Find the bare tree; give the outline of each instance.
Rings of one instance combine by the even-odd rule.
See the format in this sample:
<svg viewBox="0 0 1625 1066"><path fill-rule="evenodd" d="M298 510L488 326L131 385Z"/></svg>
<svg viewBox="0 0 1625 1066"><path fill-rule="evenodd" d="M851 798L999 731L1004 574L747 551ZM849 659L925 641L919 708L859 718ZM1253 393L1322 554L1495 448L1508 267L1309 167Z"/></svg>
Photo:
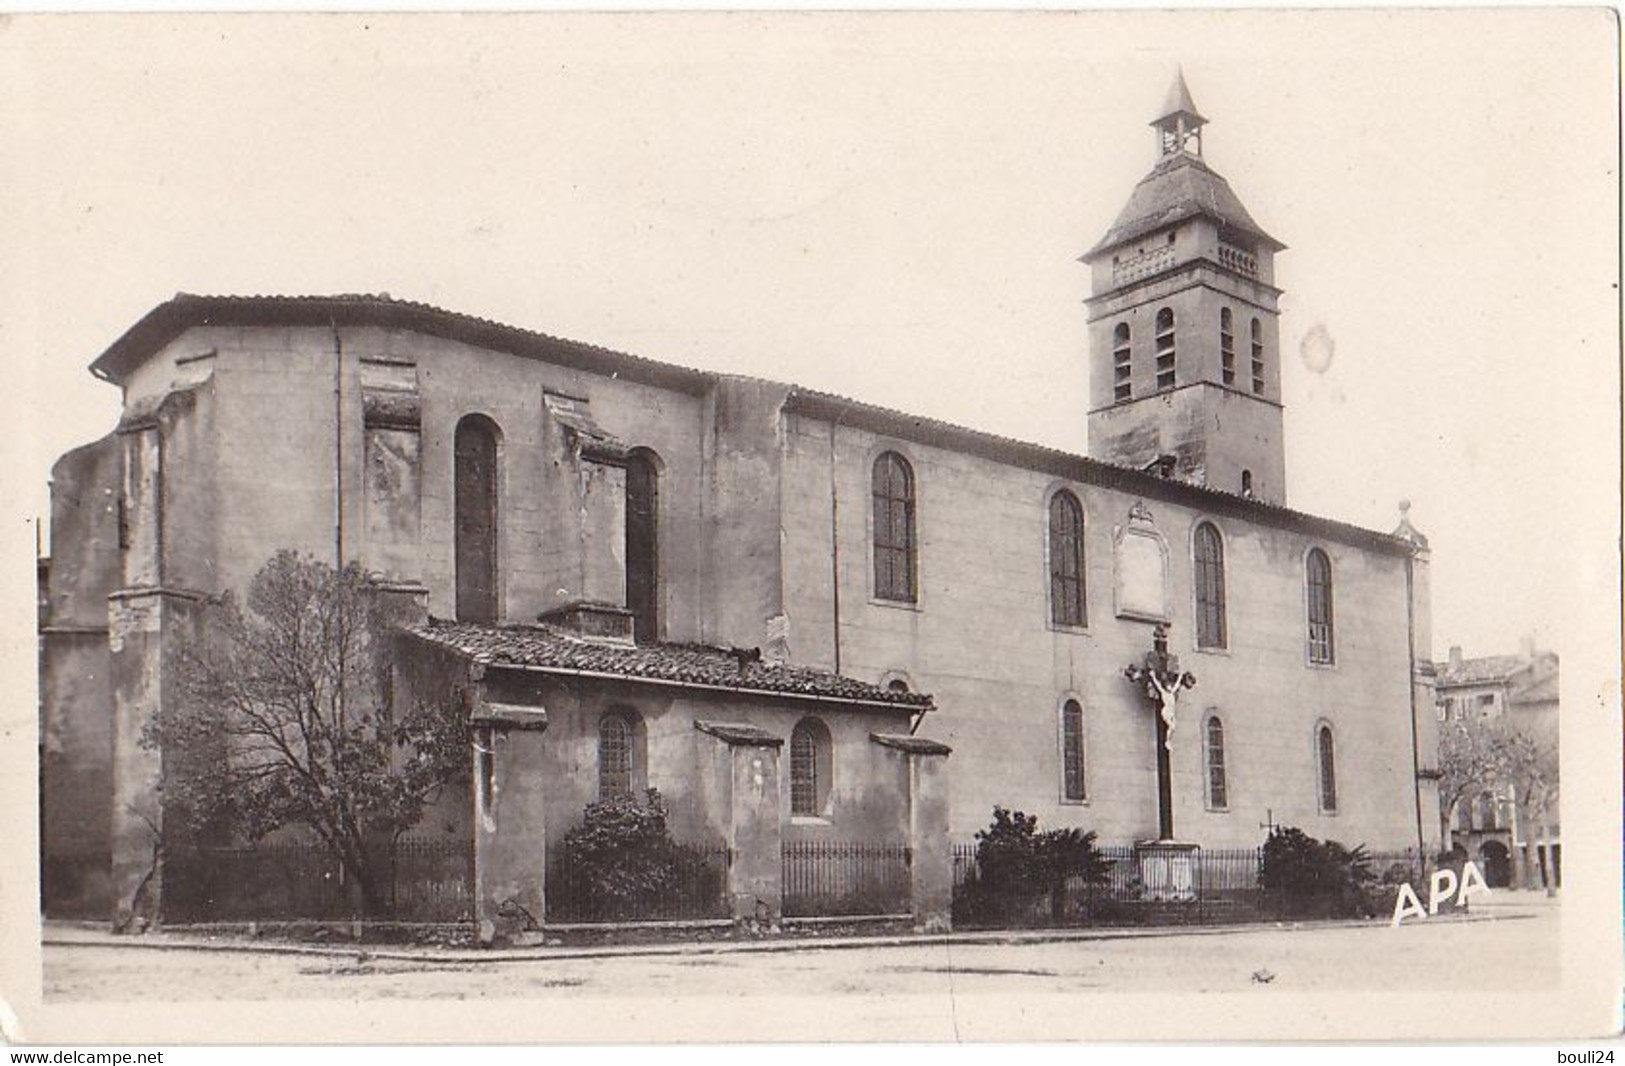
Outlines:
<svg viewBox="0 0 1625 1066"><path fill-rule="evenodd" d="M354 563L339 572L319 561L282 550L251 581L243 608L230 593L204 609L197 638L184 644L177 657L179 699L151 722L143 741L165 751L164 803L195 833L255 840L286 826L303 826L315 834L358 886L364 913L383 911L385 880L377 843L394 841L417 821L445 784L468 773L470 750L466 722L457 704L391 706L389 676L394 623L391 610Z"/></svg>

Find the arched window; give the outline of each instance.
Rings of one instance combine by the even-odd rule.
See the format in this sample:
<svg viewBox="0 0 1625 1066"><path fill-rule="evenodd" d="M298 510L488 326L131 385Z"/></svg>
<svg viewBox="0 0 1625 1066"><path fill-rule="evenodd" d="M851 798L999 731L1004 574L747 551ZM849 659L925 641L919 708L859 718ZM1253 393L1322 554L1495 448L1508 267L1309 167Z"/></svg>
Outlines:
<svg viewBox="0 0 1625 1066"><path fill-rule="evenodd" d="M821 817L825 813L832 774L832 759L830 735L826 726L817 718L804 718L794 727L790 740L790 770L791 814L800 817Z"/></svg>
<svg viewBox="0 0 1625 1066"><path fill-rule="evenodd" d="M1196 528L1194 542L1194 576L1196 599L1196 614L1197 646L1201 648L1227 648L1225 601L1225 578L1223 544L1218 531L1209 523L1203 522Z"/></svg>
<svg viewBox="0 0 1625 1066"><path fill-rule="evenodd" d="M1337 797L1334 741L1331 727L1323 723L1318 727L1316 740L1318 764L1319 802L1320 810L1325 813L1335 812L1337 808Z"/></svg>
<svg viewBox="0 0 1625 1066"><path fill-rule="evenodd" d="M1084 543L1084 518L1082 506L1075 495L1066 489L1053 494L1049 506L1049 558L1051 613L1053 624L1065 626L1084 626L1087 621Z"/></svg>
<svg viewBox="0 0 1625 1066"><path fill-rule="evenodd" d="M1115 328L1113 337L1114 401L1125 401L1132 398L1132 387L1131 332L1128 323L1118 323Z"/></svg>
<svg viewBox="0 0 1625 1066"><path fill-rule="evenodd" d="M1061 723L1063 800L1082 803L1087 798L1085 769L1085 753L1083 711L1077 700L1067 699L1062 708Z"/></svg>
<svg viewBox="0 0 1625 1066"><path fill-rule="evenodd" d="M1265 390L1265 371L1263 333L1260 320L1255 317L1251 321L1251 355L1252 389L1255 394L1262 394Z"/></svg>
<svg viewBox="0 0 1625 1066"><path fill-rule="evenodd" d="M1327 555L1320 548L1314 548L1306 556L1306 578L1309 660L1314 663L1331 664L1334 660L1334 642L1331 564Z"/></svg>
<svg viewBox="0 0 1625 1066"><path fill-rule="evenodd" d="M640 644L658 641L659 566L658 510L659 506L658 460L652 451L638 447L629 454L626 471L625 530L626 604L633 617L635 638Z"/></svg>
<svg viewBox="0 0 1625 1066"><path fill-rule="evenodd" d="M598 743L599 800L631 797L634 793L635 729L633 721L622 712L609 712L600 719Z"/></svg>
<svg viewBox="0 0 1625 1066"><path fill-rule="evenodd" d="M1234 385L1236 376L1236 361L1233 314L1230 308L1222 308L1220 312L1220 333L1223 385Z"/></svg>
<svg viewBox="0 0 1625 1066"><path fill-rule="evenodd" d="M875 593L878 598L914 603L917 597L914 478L908 462L895 452L885 452L875 460L872 483L873 502Z"/></svg>
<svg viewBox="0 0 1625 1066"><path fill-rule="evenodd" d="M1209 807L1220 810L1228 808L1228 797L1223 726L1219 716L1213 715L1208 718L1205 731L1205 763L1207 770L1207 795Z"/></svg>
<svg viewBox="0 0 1625 1066"><path fill-rule="evenodd" d="M1241 490L1244 497L1250 498L1254 495L1253 476L1250 469L1243 469L1241 479Z"/></svg>
<svg viewBox="0 0 1625 1066"><path fill-rule="evenodd" d="M454 443L454 513L456 616L459 620L487 623L496 622L498 614L497 600L498 430L492 421L480 415L468 415L457 424Z"/></svg>
<svg viewBox="0 0 1625 1066"><path fill-rule="evenodd" d="M1156 386L1159 391L1173 387L1175 383L1175 321L1173 309L1164 307L1157 312L1156 321Z"/></svg>

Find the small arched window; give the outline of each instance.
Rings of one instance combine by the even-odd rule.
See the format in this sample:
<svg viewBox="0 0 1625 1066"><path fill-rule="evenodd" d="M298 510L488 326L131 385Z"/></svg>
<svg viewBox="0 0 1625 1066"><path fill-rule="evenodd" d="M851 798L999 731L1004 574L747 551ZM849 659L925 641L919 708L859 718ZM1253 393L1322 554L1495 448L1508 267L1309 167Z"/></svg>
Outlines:
<svg viewBox="0 0 1625 1066"><path fill-rule="evenodd" d="M1197 646L1201 648L1227 648L1225 600L1225 576L1223 543L1217 530L1211 523L1203 522L1196 528L1194 542L1194 576L1196 600L1196 616Z"/></svg>
<svg viewBox="0 0 1625 1066"><path fill-rule="evenodd" d="M1081 802L1087 799L1085 767L1085 747L1083 711L1077 700L1069 699L1063 704L1061 718L1063 800L1074 802Z"/></svg>
<svg viewBox="0 0 1625 1066"><path fill-rule="evenodd" d="M454 549L456 616L461 621L492 623L497 620L498 430L494 422L481 415L468 415L457 424L454 441Z"/></svg>
<svg viewBox="0 0 1625 1066"><path fill-rule="evenodd" d="M907 461L895 452L884 452L875 461L872 480L875 593L878 598L906 602L915 602L917 598L916 551L916 509L913 473Z"/></svg>
<svg viewBox="0 0 1625 1066"><path fill-rule="evenodd" d="M794 727L790 740L790 772L791 814L800 817L822 817L825 811L832 774L832 757L830 735L826 726L817 718L805 718Z"/></svg>
<svg viewBox="0 0 1625 1066"><path fill-rule="evenodd" d="M1265 390L1265 367L1263 333L1260 319L1254 317L1251 321L1251 353L1252 391L1256 394L1263 394Z"/></svg>
<svg viewBox="0 0 1625 1066"><path fill-rule="evenodd" d="M1233 314L1230 308L1222 308L1220 312L1220 335L1223 385L1234 385L1236 376L1236 359Z"/></svg>
<svg viewBox="0 0 1625 1066"><path fill-rule="evenodd" d="M599 800L630 797L635 793L633 780L635 736L634 724L628 716L619 712L611 712L600 718L598 744Z"/></svg>
<svg viewBox="0 0 1625 1066"><path fill-rule="evenodd" d="M1315 547L1306 556L1306 584L1308 627L1308 648L1310 662L1328 664L1334 662L1335 651L1334 642L1331 563L1325 552Z"/></svg>
<svg viewBox="0 0 1625 1066"><path fill-rule="evenodd" d="M1228 797L1224 731L1221 719L1216 714L1207 719L1204 741L1207 776L1207 799L1210 808L1221 810L1228 808Z"/></svg>
<svg viewBox="0 0 1625 1066"><path fill-rule="evenodd" d="M1132 383L1131 379L1132 367L1131 332L1128 323L1118 323L1114 329L1113 340L1114 401L1118 402L1132 399Z"/></svg>
<svg viewBox="0 0 1625 1066"><path fill-rule="evenodd" d="M1165 307L1156 312L1156 386L1159 391L1173 387L1176 379L1175 350L1175 317L1172 309Z"/></svg>
<svg viewBox="0 0 1625 1066"><path fill-rule="evenodd" d="M1336 768L1333 733L1330 726L1323 723L1318 727L1316 741L1318 765L1319 800L1320 810L1324 813L1334 813L1337 809Z"/></svg>
<svg viewBox="0 0 1625 1066"><path fill-rule="evenodd" d="M1076 496L1068 490L1061 490L1052 496L1049 506L1049 557L1051 616L1054 625L1080 627L1087 624L1083 509Z"/></svg>

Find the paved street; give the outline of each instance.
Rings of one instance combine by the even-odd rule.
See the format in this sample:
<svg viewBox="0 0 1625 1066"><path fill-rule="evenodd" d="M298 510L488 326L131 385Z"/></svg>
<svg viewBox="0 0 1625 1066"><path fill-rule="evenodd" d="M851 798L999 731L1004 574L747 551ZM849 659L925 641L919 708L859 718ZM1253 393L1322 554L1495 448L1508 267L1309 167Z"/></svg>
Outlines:
<svg viewBox="0 0 1625 1066"><path fill-rule="evenodd" d="M52 998L129 1000L450 998L714 995L793 992L810 995L916 996L1033 993L1276 990L1392 990L1408 981L1435 989L1480 990L1553 987L1559 980L1558 915L1556 904L1533 896L1483 909L1486 920L1409 925L1298 929L1256 928L1213 935L1180 935L1015 944L940 944L901 947L499 962L264 954L230 951L158 950L101 946L46 945L44 956L45 995Z"/></svg>

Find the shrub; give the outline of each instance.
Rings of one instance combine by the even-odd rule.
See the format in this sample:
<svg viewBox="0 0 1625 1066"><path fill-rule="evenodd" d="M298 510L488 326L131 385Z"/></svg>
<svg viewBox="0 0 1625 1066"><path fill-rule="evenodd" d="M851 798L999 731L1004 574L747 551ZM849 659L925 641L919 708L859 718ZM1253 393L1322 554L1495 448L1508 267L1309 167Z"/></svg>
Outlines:
<svg viewBox="0 0 1625 1066"><path fill-rule="evenodd" d="M1070 828L1039 832L1037 817L995 806L989 828L977 832L976 864L956 901L957 921L1020 925L1032 921L1066 921L1069 890L1105 882L1111 863L1101 857L1095 846L1096 833Z"/></svg>
<svg viewBox="0 0 1625 1066"><path fill-rule="evenodd" d="M1271 832L1264 846L1259 882L1267 909L1278 915L1300 917L1368 917L1376 914L1373 891L1375 879L1363 844L1350 849L1336 841L1322 842L1293 827L1281 827Z"/></svg>
<svg viewBox="0 0 1625 1066"><path fill-rule="evenodd" d="M698 868L705 858L701 854L674 841L670 834L665 804L658 790L650 788L641 802L635 797L612 797L586 806L582 823L566 832L559 855L560 888L574 906L602 918L637 917L656 910L683 911L697 905L702 908L719 897L721 872Z"/></svg>

